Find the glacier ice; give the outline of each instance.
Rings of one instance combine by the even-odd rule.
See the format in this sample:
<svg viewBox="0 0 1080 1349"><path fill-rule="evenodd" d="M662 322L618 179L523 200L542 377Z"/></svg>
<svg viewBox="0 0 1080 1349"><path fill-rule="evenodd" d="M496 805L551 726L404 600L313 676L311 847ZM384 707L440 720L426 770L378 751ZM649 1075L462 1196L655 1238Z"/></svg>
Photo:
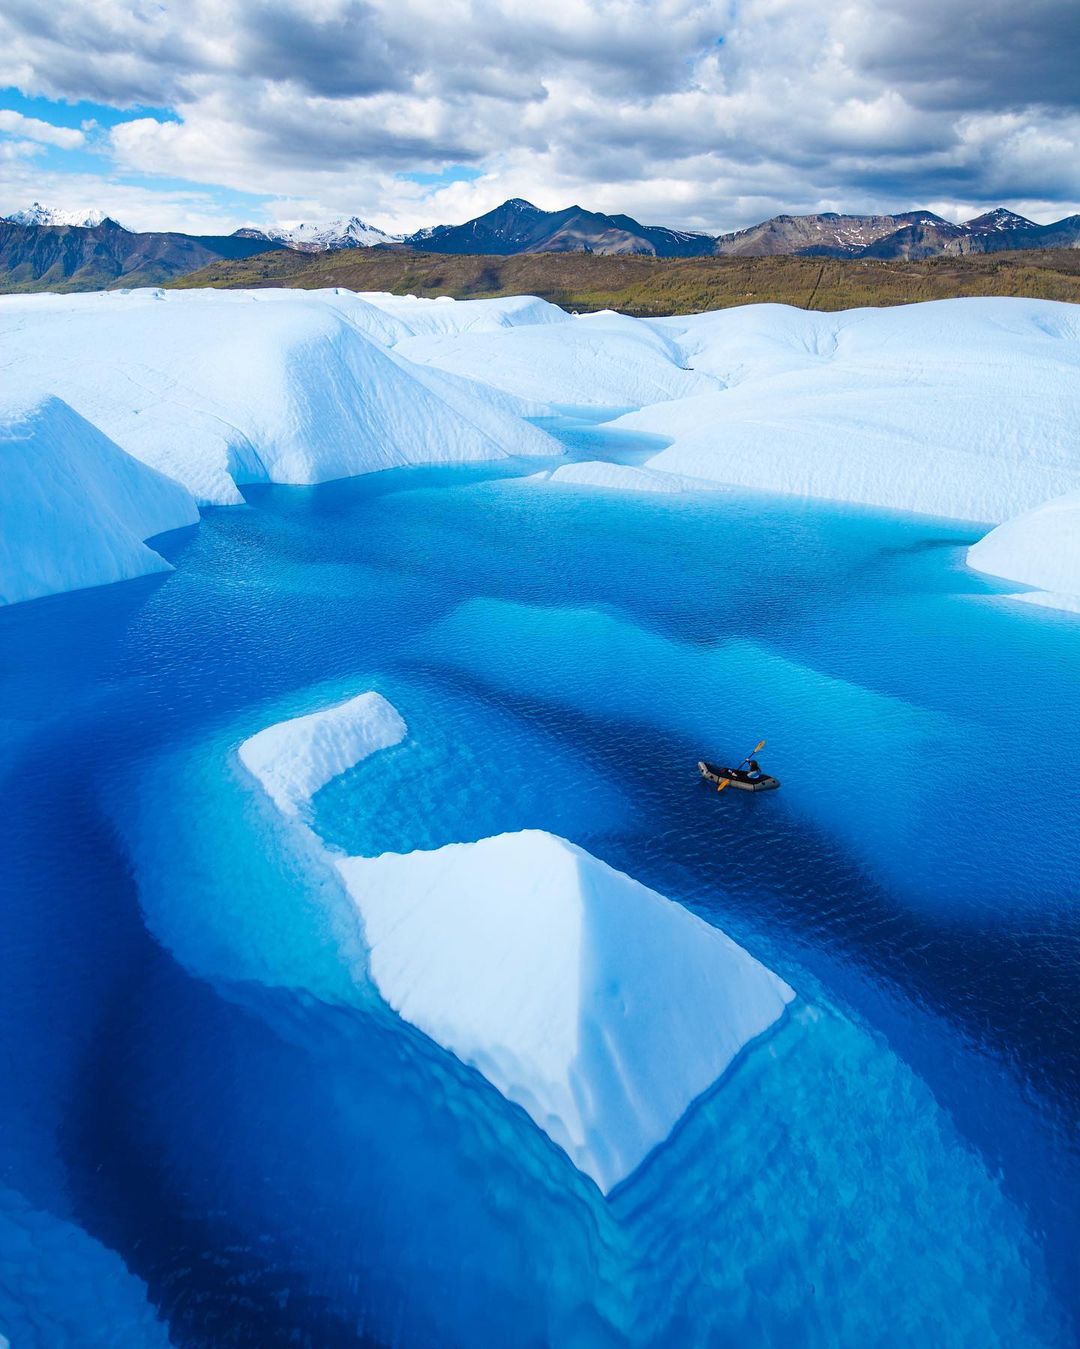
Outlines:
<svg viewBox="0 0 1080 1349"><path fill-rule="evenodd" d="M0 401L0 605L169 570L169 564L143 541L156 535L198 521L195 501L183 486L131 457L58 398L47 395L15 397L5 394Z"/></svg>
<svg viewBox="0 0 1080 1349"><path fill-rule="evenodd" d="M373 981L393 1010L481 1073L528 1114L605 1193L635 1171L650 1151L667 1137L692 1102L721 1077L741 1049L776 1022L793 996L792 990L721 931L571 843L540 830L527 830L426 852L340 860L338 865L363 918Z"/></svg>
<svg viewBox="0 0 1080 1349"><path fill-rule="evenodd" d="M248 771L258 779L282 814L300 815L318 789L377 750L398 743L406 734L406 725L397 710L378 693L367 692L334 706L271 726L245 740L238 753Z"/></svg>
<svg viewBox="0 0 1080 1349"><path fill-rule="evenodd" d="M239 503L238 485L259 482L307 484L405 464L466 462L517 455L555 458L564 447L528 419L569 407L602 410L616 433L648 434L664 445L642 464L571 463L550 473L551 482L673 493L713 484L827 498L993 524L1080 490L1080 459L1073 429L1080 418L1080 325L1072 306L1039 300L974 299L820 315L770 304L647 322L608 312L577 317L529 295L476 301L270 289L257 291L146 291L0 297L0 335L7 385L23 403L45 393L56 396L128 454L182 483L202 505ZM991 561L1012 531L972 555L979 569L1004 574ZM1076 590L1067 578L1039 586L1066 607ZM18 578L9 591L46 592ZM45 590L62 588L62 561ZM114 574L138 574L131 556ZM1062 522L1062 507L1045 519Z"/></svg>
<svg viewBox="0 0 1080 1349"><path fill-rule="evenodd" d="M430 369L419 372L387 344L404 331L388 315L354 296L333 292L143 291L92 294L12 296L0 298L0 342L11 387L42 387L60 397L133 456L185 484L201 504L239 504L238 483L267 482L310 484L394 466L499 459L511 454L554 456L561 447L541 430L508 411L505 399Z"/></svg>
<svg viewBox="0 0 1080 1349"><path fill-rule="evenodd" d="M775 306L753 306L686 318L656 321L654 325L680 344L690 365L709 373L726 387L700 396L661 403L627 415L614 425L666 436L673 443L649 460L645 467L769 491L843 500L893 509L982 522L997 522L1059 494L1080 488L1080 461L1074 429L1080 417L1080 324L1070 304L1014 299L968 299L812 315Z"/></svg>
<svg viewBox="0 0 1080 1349"><path fill-rule="evenodd" d="M561 465L553 471L534 475L536 480L573 486L590 487L612 490L670 494L701 490L723 490L723 485L712 481L689 478L644 467L605 461L578 461Z"/></svg>
<svg viewBox="0 0 1080 1349"><path fill-rule="evenodd" d="M607 312L576 317L562 323L516 324L505 329L424 333L400 342L395 349L412 361L465 377L550 408L585 407L624 410L700 394L717 387L714 378L684 368L680 347L666 332L635 319Z"/></svg>
<svg viewBox="0 0 1080 1349"><path fill-rule="evenodd" d="M1048 607L1072 611L1080 610L1080 492L1074 492L1054 499L999 525L967 551L968 564L978 571L1038 588L1014 597Z"/></svg>
<svg viewBox="0 0 1080 1349"><path fill-rule="evenodd" d="M537 829L429 850L367 858L330 854L362 920L371 980L390 1008L483 1076L528 1115L604 1193L632 1174L651 1151L666 1139L692 1102L718 1080L745 1046L777 1022L794 995L790 988L718 929L563 839ZM365 693L332 707L265 728L240 745L240 759L287 818L305 815L312 792L368 754L402 740L406 726L391 704L377 694Z"/></svg>

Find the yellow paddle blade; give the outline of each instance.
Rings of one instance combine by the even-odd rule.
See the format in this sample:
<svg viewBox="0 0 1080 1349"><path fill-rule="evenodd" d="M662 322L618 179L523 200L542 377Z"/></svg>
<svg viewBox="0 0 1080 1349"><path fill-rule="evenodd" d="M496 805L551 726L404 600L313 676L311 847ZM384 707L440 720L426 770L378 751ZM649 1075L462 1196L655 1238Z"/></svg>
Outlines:
<svg viewBox="0 0 1080 1349"><path fill-rule="evenodd" d="M766 741L763 739L755 748L753 752L755 754L765 747Z"/></svg>
<svg viewBox="0 0 1080 1349"><path fill-rule="evenodd" d="M717 791L719 792L725 789L730 783L730 779L725 778L719 783L717 787Z"/></svg>

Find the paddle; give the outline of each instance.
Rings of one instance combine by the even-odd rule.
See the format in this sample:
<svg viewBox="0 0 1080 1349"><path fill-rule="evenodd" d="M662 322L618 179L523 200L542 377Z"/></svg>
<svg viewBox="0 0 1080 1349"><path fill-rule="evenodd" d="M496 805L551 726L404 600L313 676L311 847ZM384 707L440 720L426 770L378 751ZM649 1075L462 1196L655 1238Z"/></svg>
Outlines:
<svg viewBox="0 0 1080 1349"><path fill-rule="evenodd" d="M755 748L750 755L746 756L739 766L740 769L743 764L747 763L765 746L766 742L764 738ZM731 779L725 778L722 782L718 784L717 791L719 792L725 789L730 783Z"/></svg>

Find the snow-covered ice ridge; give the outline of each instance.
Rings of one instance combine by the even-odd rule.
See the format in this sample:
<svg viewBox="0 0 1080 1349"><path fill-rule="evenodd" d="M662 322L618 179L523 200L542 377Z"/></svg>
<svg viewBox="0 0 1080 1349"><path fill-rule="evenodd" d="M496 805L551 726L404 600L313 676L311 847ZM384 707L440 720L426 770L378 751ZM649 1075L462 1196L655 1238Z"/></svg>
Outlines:
<svg viewBox="0 0 1080 1349"><path fill-rule="evenodd" d="M1080 608L1075 499L1080 483L1080 309L1075 305L1027 299L983 298L820 314L777 305L755 305L692 316L640 322L613 313L581 316L572 327L521 326L510 332L414 329L396 349L426 363L543 404L635 406L613 425L662 437L671 443L639 466L569 464L550 475L550 481L606 489L675 492L710 482L991 524L1039 510L1014 528L1007 525L971 551L972 567L1043 588L1022 598L1063 608ZM401 302L370 295L372 303L397 313Z"/></svg>
<svg viewBox="0 0 1080 1349"><path fill-rule="evenodd" d="M652 1150L665 1140L694 1100L716 1083L742 1049L777 1022L795 993L721 931L565 840L535 829L429 851L367 858L331 855L364 924L371 980L396 1013L478 1072L529 1116L605 1194L633 1173ZM239 757L288 819L307 816L311 793L352 764L403 739L406 727L394 708L378 694L365 693L342 704L266 728L242 744Z"/></svg>
<svg viewBox="0 0 1080 1349"><path fill-rule="evenodd" d="M134 457L183 483L201 504L236 504L242 500L237 484L264 482L310 484L390 467L419 463L447 463L559 453L559 445L520 416L520 407L504 394L404 359L390 348L410 330L384 311L348 292L258 291L253 292L146 290L61 296L49 294L0 298L0 344L9 388L41 387L60 397Z"/></svg>
<svg viewBox="0 0 1080 1349"><path fill-rule="evenodd" d="M0 604L168 569L143 540L198 519L197 505L241 503L239 484L266 482L309 484L396 466L561 454L561 445L525 419L536 408L500 390L412 362L392 349L415 332L452 328L448 306L429 302L411 323L346 291L175 292L146 290L69 296L39 295L0 298L0 358L5 380L0 407ZM570 321L564 312L535 299L462 306L461 327L484 329L520 322Z"/></svg>
<svg viewBox="0 0 1080 1349"><path fill-rule="evenodd" d="M666 435L673 443L648 461L647 467L762 489L993 524L1080 486L1080 308L1070 304L1012 299L972 299L823 314L765 305L654 323L678 343L688 364L717 378L725 386L702 397L643 409L621 419L626 428Z"/></svg>
<svg viewBox="0 0 1080 1349"><path fill-rule="evenodd" d="M975 299L825 314L763 304L681 318L644 321L609 312L574 317L534 296L465 301L328 291L145 291L0 297L0 351L7 390L22 401L39 394L56 396L132 457L183 484L200 504L238 504L244 483L308 484L406 464L467 462L515 455L555 457L562 447L527 418L585 406L600 411L618 428L655 434L668 444L642 464L570 466L551 480L584 487L668 492L724 484L994 524L1080 490L1080 313L1076 306L1036 300ZM991 571L988 552L977 565Z"/></svg>
<svg viewBox="0 0 1080 1349"><path fill-rule="evenodd" d="M194 523L200 518L194 500L182 485L125 454L117 445L58 398L45 394L13 397L5 391L0 397L0 605L168 570L170 565L143 541L158 534Z"/></svg>

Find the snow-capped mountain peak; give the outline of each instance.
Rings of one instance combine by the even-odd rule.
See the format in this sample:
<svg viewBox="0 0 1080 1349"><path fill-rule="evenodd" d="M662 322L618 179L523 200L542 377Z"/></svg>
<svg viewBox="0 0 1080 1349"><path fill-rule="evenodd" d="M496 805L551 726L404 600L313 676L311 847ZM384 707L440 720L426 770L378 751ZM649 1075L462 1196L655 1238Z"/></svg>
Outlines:
<svg viewBox="0 0 1080 1349"><path fill-rule="evenodd" d="M301 251L326 251L339 249L365 247L396 241L397 236L393 236L355 217L343 217L324 222L298 222L294 224L265 227L259 227L258 233Z"/></svg>
<svg viewBox="0 0 1080 1349"><path fill-rule="evenodd" d="M68 210L48 207L35 201L29 208L11 213L6 218L13 223L25 226L71 226L85 228L97 227L110 218L106 213L99 210Z"/></svg>
<svg viewBox="0 0 1080 1349"><path fill-rule="evenodd" d="M987 233L997 231L1013 231L1019 229L1031 229L1036 227L1032 221L1006 208L998 207L966 222L963 227L974 232Z"/></svg>

